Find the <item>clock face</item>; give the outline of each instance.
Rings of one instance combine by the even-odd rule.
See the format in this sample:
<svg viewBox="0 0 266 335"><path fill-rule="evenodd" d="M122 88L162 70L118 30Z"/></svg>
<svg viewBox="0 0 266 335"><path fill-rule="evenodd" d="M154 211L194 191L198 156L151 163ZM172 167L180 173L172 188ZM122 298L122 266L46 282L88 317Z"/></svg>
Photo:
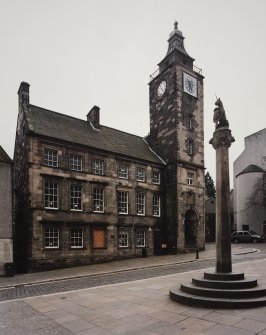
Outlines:
<svg viewBox="0 0 266 335"><path fill-rule="evenodd" d="M185 85L187 90L191 93L194 93L195 91L195 83L192 79L187 77L185 81Z"/></svg>
<svg viewBox="0 0 266 335"><path fill-rule="evenodd" d="M185 92L195 97L197 97L197 79L185 73L184 74L184 92Z"/></svg>
<svg viewBox="0 0 266 335"><path fill-rule="evenodd" d="M165 81L162 81L159 85L157 91L158 98L159 97L163 96L164 92L165 94L166 88L167 86Z"/></svg>

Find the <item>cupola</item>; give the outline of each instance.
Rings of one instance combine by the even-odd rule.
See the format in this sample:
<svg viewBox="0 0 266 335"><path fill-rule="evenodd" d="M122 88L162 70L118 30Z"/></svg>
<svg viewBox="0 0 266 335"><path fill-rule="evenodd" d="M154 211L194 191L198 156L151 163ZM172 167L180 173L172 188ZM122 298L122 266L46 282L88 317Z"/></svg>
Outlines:
<svg viewBox="0 0 266 335"><path fill-rule="evenodd" d="M174 29L170 34L168 41L169 45L168 48L167 55L171 53L172 51L176 49L188 55L184 47L184 38L182 33L179 29L178 31L178 23L176 20L174 23Z"/></svg>

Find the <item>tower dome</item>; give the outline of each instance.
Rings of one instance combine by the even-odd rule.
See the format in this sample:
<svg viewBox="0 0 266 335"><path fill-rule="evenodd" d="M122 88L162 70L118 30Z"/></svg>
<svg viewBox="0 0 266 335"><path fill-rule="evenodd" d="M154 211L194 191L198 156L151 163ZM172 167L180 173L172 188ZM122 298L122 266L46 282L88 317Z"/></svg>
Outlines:
<svg viewBox="0 0 266 335"><path fill-rule="evenodd" d="M178 23L176 20L174 23L174 30L170 33L169 38L170 39L173 35L177 34L183 37L183 35L181 31L179 30L178 29Z"/></svg>
<svg viewBox="0 0 266 335"><path fill-rule="evenodd" d="M178 28L178 23L176 20L174 23L174 30L171 32L168 40L169 44L167 55L171 53L172 51L176 49L187 55L188 55L184 47L184 38L182 33Z"/></svg>

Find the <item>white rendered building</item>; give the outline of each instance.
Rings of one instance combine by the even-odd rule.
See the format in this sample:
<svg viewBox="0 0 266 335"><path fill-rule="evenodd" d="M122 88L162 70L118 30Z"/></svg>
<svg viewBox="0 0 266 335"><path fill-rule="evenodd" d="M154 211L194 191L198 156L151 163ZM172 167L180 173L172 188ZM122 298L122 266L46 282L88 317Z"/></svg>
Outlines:
<svg viewBox="0 0 266 335"><path fill-rule="evenodd" d="M234 174L234 216L235 228L238 230L253 230L260 234L266 234L266 155L266 128L248 136L245 139L245 149L235 161L233 166Z"/></svg>

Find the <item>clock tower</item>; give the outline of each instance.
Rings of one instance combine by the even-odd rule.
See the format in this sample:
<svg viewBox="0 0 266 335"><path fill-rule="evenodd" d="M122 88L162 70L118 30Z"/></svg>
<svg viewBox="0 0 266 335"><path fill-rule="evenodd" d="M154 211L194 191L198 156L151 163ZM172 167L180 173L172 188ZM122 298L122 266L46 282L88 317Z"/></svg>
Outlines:
<svg viewBox="0 0 266 335"><path fill-rule="evenodd" d="M194 59L185 51L183 34L178 28L177 22L175 22L174 29L169 36L167 54L159 64L158 70L151 76L149 96L150 102L150 134L148 138L149 143L153 150L165 161L166 165L164 180L164 202L162 206L163 223L160 232L163 240L167 245L169 252L184 251L188 248L204 249L205 243L204 210L204 179L204 135L203 102L203 77L200 69L193 65Z"/></svg>

